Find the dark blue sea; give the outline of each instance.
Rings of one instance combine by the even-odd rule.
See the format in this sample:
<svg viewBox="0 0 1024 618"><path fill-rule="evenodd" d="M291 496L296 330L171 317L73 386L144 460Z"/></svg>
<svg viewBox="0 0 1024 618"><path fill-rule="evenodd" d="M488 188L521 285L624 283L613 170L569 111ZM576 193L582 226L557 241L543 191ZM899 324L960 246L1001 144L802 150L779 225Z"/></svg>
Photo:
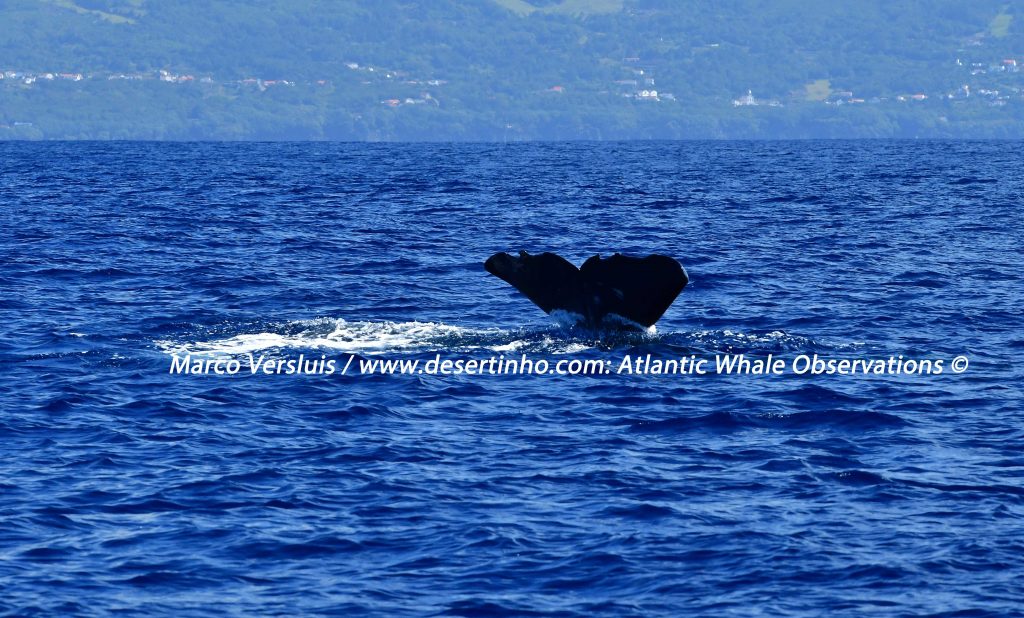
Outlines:
<svg viewBox="0 0 1024 618"><path fill-rule="evenodd" d="M1 143L0 154L0 615L21 616L903 616L1024 616L1024 284L1024 178L1020 142L826 141L478 144ZM670 255L686 266L691 282L652 331L595 330L552 319L482 267L491 253L555 251L576 264L595 254ZM492 358L608 362L612 372L362 374L357 368L373 360L485 360ZM709 360L740 353L749 360L782 360L787 370L774 374L618 372L622 358ZM941 362L942 371L797 372L792 363L818 360ZM238 360L236 375L172 371L176 357L217 368ZM250 372L250 358L284 367L289 360L311 371Z"/></svg>

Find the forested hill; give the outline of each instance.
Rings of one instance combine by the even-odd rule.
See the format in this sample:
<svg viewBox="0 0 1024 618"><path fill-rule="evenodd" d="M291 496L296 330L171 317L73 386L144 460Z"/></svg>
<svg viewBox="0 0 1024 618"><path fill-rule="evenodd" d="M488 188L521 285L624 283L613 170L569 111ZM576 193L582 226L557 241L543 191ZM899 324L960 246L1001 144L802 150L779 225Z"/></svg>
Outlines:
<svg viewBox="0 0 1024 618"><path fill-rule="evenodd" d="M0 138L459 140L820 137L1024 137L1024 2L976 0L818 2L808 0L216 0L8 0L0 4Z"/></svg>

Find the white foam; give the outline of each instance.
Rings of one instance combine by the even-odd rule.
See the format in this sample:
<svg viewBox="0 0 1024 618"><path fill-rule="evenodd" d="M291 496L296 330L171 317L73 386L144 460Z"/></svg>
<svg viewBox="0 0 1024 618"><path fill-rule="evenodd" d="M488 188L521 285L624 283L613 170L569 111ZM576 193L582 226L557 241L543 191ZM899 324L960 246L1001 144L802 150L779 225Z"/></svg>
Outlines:
<svg viewBox="0 0 1024 618"><path fill-rule="evenodd" d="M654 327L635 333L605 332L561 326L508 330L496 328L472 328L432 322L394 322L348 321L343 319L322 318L273 325L258 332L189 340L166 340L155 343L166 354L227 357L291 350L317 350L322 352L368 354L411 353L436 351L446 353L548 354L553 355L579 354L597 348L615 348L650 341L671 341L719 350L742 348L760 348L796 350L808 350L820 345L812 339L778 330L764 333L746 333L733 330L704 330L656 335ZM863 342L849 343L826 342L827 347L839 350L863 347Z"/></svg>
<svg viewBox="0 0 1024 618"><path fill-rule="evenodd" d="M655 335L657 331L655 325L645 326L637 322L615 313L609 313L604 317L604 321L609 324L615 324L619 326L644 332L649 335Z"/></svg>
<svg viewBox="0 0 1024 618"><path fill-rule="evenodd" d="M326 350L355 353L412 352L430 349L461 350L490 349L496 351L511 351L527 346L528 342L515 338L512 332L499 329L476 329L429 322L387 322L349 321L341 319L319 319L285 324L268 332L254 333L204 341L157 341L157 346L167 354L213 356L234 356L271 350L298 349Z"/></svg>
<svg viewBox="0 0 1024 618"><path fill-rule="evenodd" d="M522 340L516 340L503 344L496 345L488 347L493 351L498 352L510 352L519 350L529 345L529 342Z"/></svg>
<svg viewBox="0 0 1024 618"><path fill-rule="evenodd" d="M851 350L863 347L863 342L843 342L816 340L806 336L790 334L780 330L776 330L761 334L740 332L727 329L721 330L704 330L691 332L687 337L702 342L711 342L716 348L730 349L734 346L743 346L758 347L762 346L777 347L793 350L810 350L818 346L826 346L831 349L840 350Z"/></svg>

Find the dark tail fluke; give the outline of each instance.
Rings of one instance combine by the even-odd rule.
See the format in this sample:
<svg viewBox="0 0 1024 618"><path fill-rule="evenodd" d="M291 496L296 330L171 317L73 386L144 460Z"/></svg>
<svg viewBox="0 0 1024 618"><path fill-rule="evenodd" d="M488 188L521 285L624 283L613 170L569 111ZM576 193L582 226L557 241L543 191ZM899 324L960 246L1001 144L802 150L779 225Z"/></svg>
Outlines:
<svg viewBox="0 0 1024 618"><path fill-rule="evenodd" d="M514 287L547 313L560 309L578 315L590 326L599 326L610 313L646 327L652 326L664 313L689 281L685 270L675 259L662 255L650 255L641 259L616 254L606 260L594 255L579 268L552 252L533 255L522 251L517 258L503 252L493 255L484 264L486 270Z"/></svg>

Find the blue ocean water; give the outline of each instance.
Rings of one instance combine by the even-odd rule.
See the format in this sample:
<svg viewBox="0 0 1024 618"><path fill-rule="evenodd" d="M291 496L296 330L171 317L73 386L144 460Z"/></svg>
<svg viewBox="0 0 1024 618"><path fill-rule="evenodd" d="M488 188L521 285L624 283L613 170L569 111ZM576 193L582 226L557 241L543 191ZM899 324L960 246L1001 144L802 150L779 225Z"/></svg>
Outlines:
<svg viewBox="0 0 1024 618"><path fill-rule="evenodd" d="M1024 616L1024 412L1020 355L1024 354L1021 142L859 141L414 145L334 144L1 143L0 160L0 615L773 616L863 615ZM175 355L218 360L268 359L404 360L508 358L606 360L703 358L742 353L753 359L813 356L836 359L944 359L947 369L939 375L628 375L340 375L176 375L169 371ZM592 255L667 253L684 263L692 281L652 332L592 332L555 322L481 266L490 253L556 250L577 264ZM969 358L969 370L956 375L947 364L959 354Z"/></svg>

